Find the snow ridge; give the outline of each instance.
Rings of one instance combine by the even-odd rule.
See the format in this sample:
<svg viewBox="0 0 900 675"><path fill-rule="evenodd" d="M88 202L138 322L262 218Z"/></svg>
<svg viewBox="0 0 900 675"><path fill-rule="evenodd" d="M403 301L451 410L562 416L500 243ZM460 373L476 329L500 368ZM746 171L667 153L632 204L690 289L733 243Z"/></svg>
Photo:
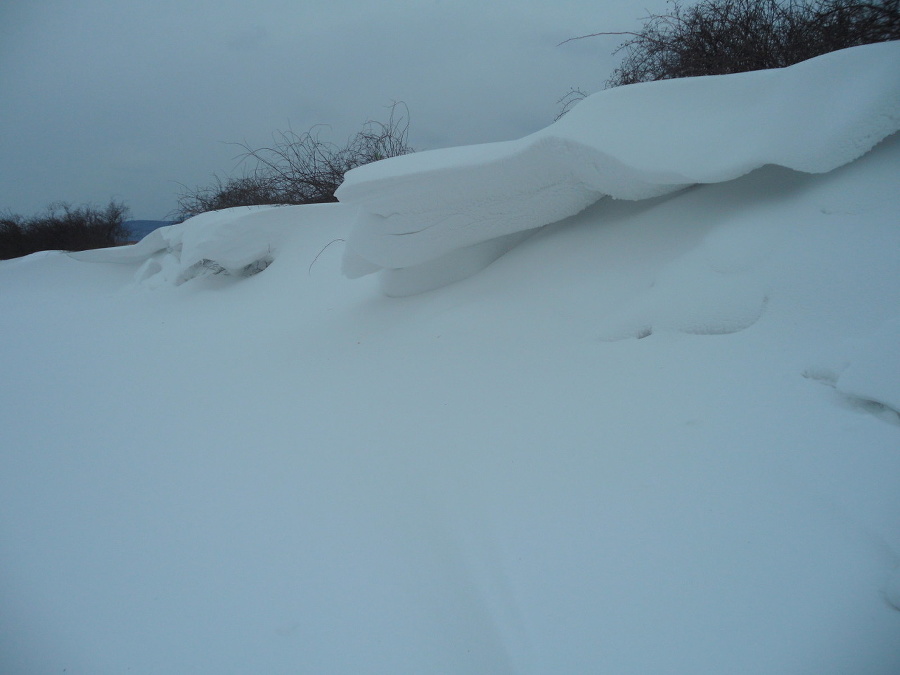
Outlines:
<svg viewBox="0 0 900 675"><path fill-rule="evenodd" d="M603 197L636 200L660 196L694 184L728 181L770 163L809 173L824 173L853 161L900 128L900 41L852 48L828 54L782 69L646 83L603 91L586 99L557 123L519 140L416 153L363 166L349 172L336 194L340 201L360 209L347 243L343 265L345 275L352 278L382 270L382 289L390 295L405 295L428 290L462 278L489 264L537 228L578 213Z"/></svg>
<svg viewBox="0 0 900 675"><path fill-rule="evenodd" d="M317 204L298 206L263 206L235 207L201 214L181 223L156 229L134 245L68 253L70 257L80 261L131 264L141 264L135 275L135 282L151 288L181 284L196 278L211 275L246 277L261 272L269 266L289 239L299 228L326 227L342 220L348 207L337 204Z"/></svg>

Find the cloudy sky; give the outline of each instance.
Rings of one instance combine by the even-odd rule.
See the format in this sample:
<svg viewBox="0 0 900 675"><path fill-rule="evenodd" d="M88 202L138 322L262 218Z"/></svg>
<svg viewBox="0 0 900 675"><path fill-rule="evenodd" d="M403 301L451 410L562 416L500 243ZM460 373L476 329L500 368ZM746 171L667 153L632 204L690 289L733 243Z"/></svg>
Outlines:
<svg viewBox="0 0 900 675"><path fill-rule="evenodd" d="M258 0L252 3L232 0L5 0L0 6L0 211L31 215L55 200L103 205L112 198L126 202L135 218L161 219L175 208L181 185L206 185L214 174L239 173L237 141L261 148L277 130L303 131L316 124L328 124L321 137L342 143L369 119L385 119L391 101L404 101L411 114L410 141L417 150L517 138L549 124L560 109L557 100L574 86L590 92L600 88L619 58L610 54L622 38L600 37L556 46L566 38L598 31L634 30L648 11L665 8L665 0L387 0Z"/></svg>

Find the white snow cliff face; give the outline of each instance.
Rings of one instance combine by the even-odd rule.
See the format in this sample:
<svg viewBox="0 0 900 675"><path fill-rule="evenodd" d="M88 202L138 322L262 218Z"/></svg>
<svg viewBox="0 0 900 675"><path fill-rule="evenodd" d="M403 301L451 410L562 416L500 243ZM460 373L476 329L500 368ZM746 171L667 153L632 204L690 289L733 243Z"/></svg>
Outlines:
<svg viewBox="0 0 900 675"><path fill-rule="evenodd" d="M407 295L438 287L476 272L527 237L530 231L577 213L603 197L637 200L668 194L692 184L728 181L768 164L814 173L828 172L861 156L900 127L900 42L846 48L782 69L647 83L604 90L585 99L557 123L517 141L452 148L393 158L351 170L336 194L340 201L360 209L345 250L344 273L351 278L382 270L383 289L390 295Z"/></svg>

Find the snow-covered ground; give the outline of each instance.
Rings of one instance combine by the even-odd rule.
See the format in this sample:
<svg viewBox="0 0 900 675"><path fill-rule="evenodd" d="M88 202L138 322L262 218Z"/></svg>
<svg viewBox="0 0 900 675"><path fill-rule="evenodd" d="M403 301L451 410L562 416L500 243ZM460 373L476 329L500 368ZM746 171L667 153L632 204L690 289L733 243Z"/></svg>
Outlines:
<svg viewBox="0 0 900 675"><path fill-rule="evenodd" d="M350 174L343 204L228 210L157 231L136 246L83 254L42 253L0 265L0 671L12 673L357 673L896 674L900 668L900 167L899 43L841 53L814 63L788 87L786 72L658 83L600 94L542 133L588 150L550 161L547 146L524 139L513 153L486 145L385 161ZM649 145L641 150L644 165L609 171L624 155L578 129L611 122L610 110L649 123L658 142L658 176L710 162L708 175L680 173L711 184L611 200L596 182L585 187L585 164L638 183L656 170ZM756 111L757 138L780 139L750 158L720 147L715 121L726 99ZM396 232L397 247L368 244L377 216L400 224L416 209L435 239ZM671 118L673 101L705 101L711 86L729 92L700 118ZM417 252L406 272L389 269L392 252ZM477 223L512 223L523 224L471 238ZM686 127L710 149L687 157ZM527 201L549 218L569 216L540 228ZM836 160L822 167L811 148L827 149ZM382 294L427 288L434 290L396 299ZM553 197L551 206L532 199L535 189Z"/></svg>

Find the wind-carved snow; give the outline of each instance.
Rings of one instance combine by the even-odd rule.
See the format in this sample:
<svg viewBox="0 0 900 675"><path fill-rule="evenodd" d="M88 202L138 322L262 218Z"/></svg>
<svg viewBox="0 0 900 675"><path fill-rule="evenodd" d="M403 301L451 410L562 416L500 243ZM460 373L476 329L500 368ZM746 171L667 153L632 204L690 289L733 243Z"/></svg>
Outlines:
<svg viewBox="0 0 900 675"><path fill-rule="evenodd" d="M135 274L135 282L150 287L178 285L199 277L214 275L245 277L259 273L270 265L286 242L298 228L331 221L345 213L348 207L335 204L274 207L270 206L238 207L203 213L179 224L158 228L135 245L70 253L73 258L84 261L140 264Z"/></svg>
<svg viewBox="0 0 900 675"><path fill-rule="evenodd" d="M650 286L631 300L626 307L605 317L605 325L599 336L602 341L614 341L633 338L642 339L661 331L673 331L697 335L724 335L739 332L753 326L764 314L770 298L764 266L771 256L779 235L769 226L761 226L759 220L775 213L779 207L777 198L770 203L757 195L752 209L727 213L714 213L715 199L707 199L705 204L710 222L715 221L716 227L702 237L694 249L684 253L658 271ZM762 184L750 189L754 192L774 183L780 176L771 168L756 175Z"/></svg>
<svg viewBox="0 0 900 675"><path fill-rule="evenodd" d="M900 423L900 317L888 321L868 337L848 342L840 354L821 359L819 363L805 370L804 376L830 386L861 408L891 422Z"/></svg>
<svg viewBox="0 0 900 675"><path fill-rule="evenodd" d="M55 251L0 262L0 429L4 430L0 464L0 660L2 672L295 672L299 663L322 672L723 673L896 675L900 661L900 465L896 405L900 358L900 133L859 160L822 176L769 165L742 178L638 202L607 199L534 235L475 279L401 302L372 298L370 280L348 283L339 276L339 245L357 212L343 204L238 210L201 216L130 247L74 255L130 264L85 265ZM271 257L272 265L243 283L218 284L211 294L197 276L170 293L142 293L131 284L168 286L195 272L233 274ZM460 275L476 250L456 248L440 259L445 280ZM391 274L435 281L436 258ZM476 245L483 260L514 241L496 238ZM656 87L659 108L679 83Z"/></svg>
<svg viewBox="0 0 900 675"><path fill-rule="evenodd" d="M723 335L740 332L752 326L763 316L768 300L766 293L756 282L742 278L725 278L714 273L700 273L686 269L676 271L657 283L621 317L600 338L605 341L633 338L642 339L658 331L674 331L697 335ZM689 289L686 297L684 289Z"/></svg>
<svg viewBox="0 0 900 675"><path fill-rule="evenodd" d="M770 163L808 173L823 173L855 160L900 127L900 41L857 47L828 54L782 69L647 83L606 90L587 98L553 125L519 140L425 152L385 160L351 170L336 194L341 202L358 207L359 213L347 243L342 269L351 278L381 271L383 290L389 295L405 295L425 291L465 277L491 263L538 228L577 213L603 197L636 200L660 196L693 184L729 181ZM756 299L747 317L762 311Z"/></svg>
<svg viewBox="0 0 900 675"><path fill-rule="evenodd" d="M857 398L876 402L900 413L900 318L888 322L878 331L860 344L858 348L851 353L848 366L838 377L835 384L836 388L843 393Z"/></svg>

